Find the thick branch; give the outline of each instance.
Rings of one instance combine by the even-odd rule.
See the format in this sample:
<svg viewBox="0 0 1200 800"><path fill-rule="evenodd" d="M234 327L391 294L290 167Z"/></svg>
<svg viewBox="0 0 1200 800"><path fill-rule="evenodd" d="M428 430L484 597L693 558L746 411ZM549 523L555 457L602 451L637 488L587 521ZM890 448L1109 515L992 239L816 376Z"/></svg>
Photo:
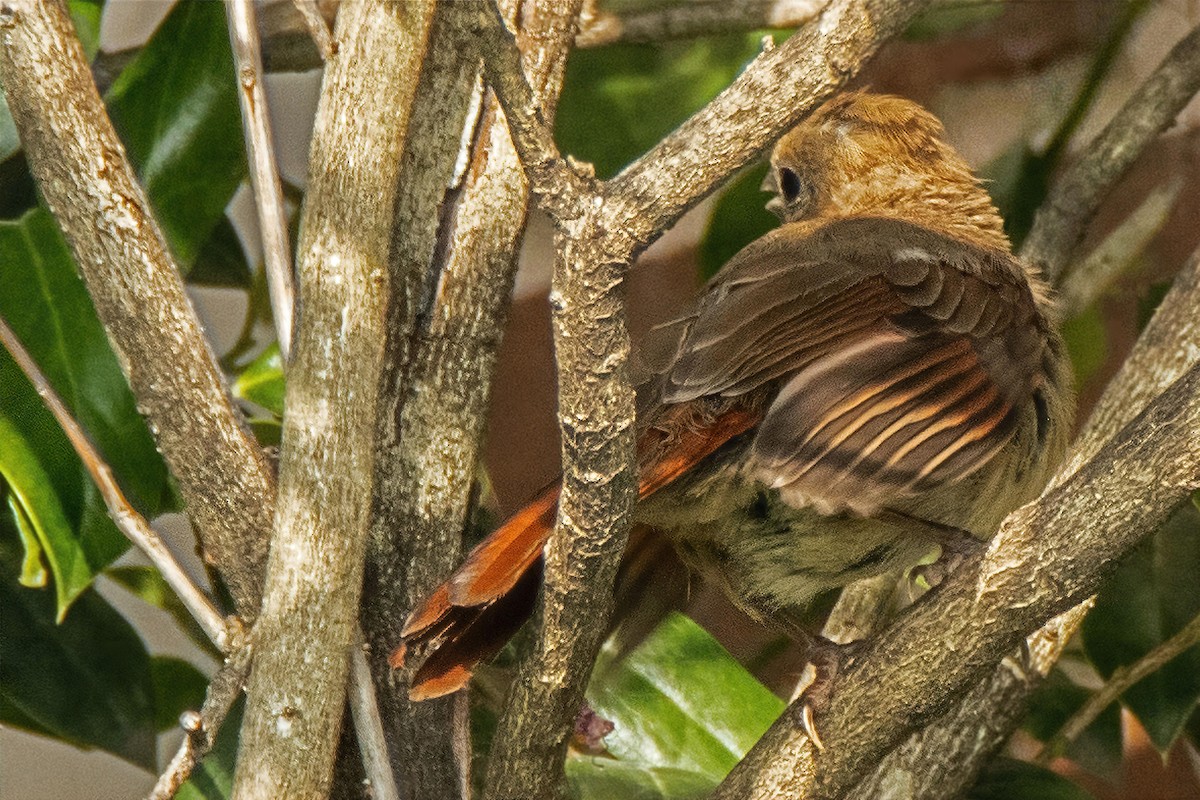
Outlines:
<svg viewBox="0 0 1200 800"><path fill-rule="evenodd" d="M929 0L832 0L813 21L801 28L782 45L762 52L726 90L662 141L609 182L607 193L627 206L627 216L622 221L628 236L644 247L696 203L757 156L818 103L846 82L886 39L899 32L915 14L930 5ZM677 192L663 192L666 186L684 189Z"/></svg>
<svg viewBox="0 0 1200 800"><path fill-rule="evenodd" d="M269 465L230 399L222 374L184 290L182 280L105 111L64 7L60 3L25 0L0 4L0 67L7 99L41 192L64 232L80 272L137 401L186 502L188 512L203 545L205 558L220 570L244 618L252 618L258 610L275 487Z"/></svg>
<svg viewBox="0 0 1200 800"><path fill-rule="evenodd" d="M826 0L692 0L691 2L644 10L632 10L616 13L585 7L575 45L584 48L597 47L617 43L646 43L768 28L794 28L812 20Z"/></svg>
<svg viewBox="0 0 1200 800"><path fill-rule="evenodd" d="M1169 126L1181 110L1200 89L1200 26L1179 42L1103 130L1088 146L1086 154L1057 183L1035 218L1034 225L1021 250L1021 257L1029 263L1040 267L1049 280L1056 282L1108 190L1133 163L1147 144Z"/></svg>
<svg viewBox="0 0 1200 800"><path fill-rule="evenodd" d="M299 253L298 286L301 307L287 386L276 534L272 541L263 611L254 633L258 652L250 684L233 797L324 798L329 790L334 753L343 713L349 650L355 630L362 580L362 567L372 502L374 421L383 366L394 211L399 200L399 165L409 127L409 114L433 19L434 3L360 2L344 7L338 21L338 52L326 68L311 151L311 169Z"/></svg>
<svg viewBox="0 0 1200 800"><path fill-rule="evenodd" d="M375 416L374 498L361 617L397 781L409 797L451 800L463 795L468 784L470 764L465 695L418 704L407 701L410 670L393 673L387 662L409 610L456 566L460 550L463 517L454 520L446 489L465 487L461 509L474 476L472 463L461 473L451 474L444 442L417 422L422 411L436 414L448 400L430 385L414 386L415 373L427 368L418 340L445 308L430 308L438 281L437 267L445 247L444 237L457 193L454 175L471 106L479 102L479 61L462 55L470 52L465 24L471 8L466 2L437 4L428 53L422 64L398 180L403 189L393 214L392 245L388 260L391 288L386 327L385 364Z"/></svg>

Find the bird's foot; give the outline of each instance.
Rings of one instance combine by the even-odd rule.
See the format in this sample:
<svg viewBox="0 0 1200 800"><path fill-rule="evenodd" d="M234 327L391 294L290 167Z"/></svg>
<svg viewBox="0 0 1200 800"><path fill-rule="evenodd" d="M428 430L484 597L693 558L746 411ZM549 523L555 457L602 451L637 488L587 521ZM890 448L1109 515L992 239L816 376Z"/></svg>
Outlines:
<svg viewBox="0 0 1200 800"><path fill-rule="evenodd" d="M819 751L824 751L824 745L816 726L815 718L826 710L832 695L834 680L838 674L851 664L861 648L861 641L841 644L820 636L811 637L807 654L808 660L791 698L792 703L802 703L800 724L805 733Z"/></svg>

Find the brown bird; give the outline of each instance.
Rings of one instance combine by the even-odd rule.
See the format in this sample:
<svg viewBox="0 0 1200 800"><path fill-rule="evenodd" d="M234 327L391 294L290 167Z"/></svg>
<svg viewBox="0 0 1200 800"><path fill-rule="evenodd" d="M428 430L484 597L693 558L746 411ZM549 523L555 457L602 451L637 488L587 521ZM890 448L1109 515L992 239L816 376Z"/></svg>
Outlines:
<svg viewBox="0 0 1200 800"><path fill-rule="evenodd" d="M635 520L667 534L688 566L723 588L734 603L755 617L783 621L827 590L917 562L937 546L990 538L1007 512L1036 495L1065 449L1071 418L1069 380L1048 292L1041 279L1015 259L991 199L959 155L943 139L942 125L920 106L901 98L857 92L831 99L776 145L768 183L778 196L767 204L784 223L740 251L707 286L690 314L657 330L657 347L666 353L654 377L639 389L639 499ZM398 667L410 652L424 658L409 693L416 700L460 689L478 662L495 654L531 608L539 578L541 552L555 521L558 485L550 487L474 549L461 567L410 616L392 663Z"/></svg>

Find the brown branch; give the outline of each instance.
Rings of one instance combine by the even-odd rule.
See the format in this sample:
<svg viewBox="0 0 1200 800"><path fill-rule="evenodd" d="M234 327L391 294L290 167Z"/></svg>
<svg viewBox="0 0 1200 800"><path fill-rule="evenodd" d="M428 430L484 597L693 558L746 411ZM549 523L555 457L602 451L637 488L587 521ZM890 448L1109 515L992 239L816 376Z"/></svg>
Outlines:
<svg viewBox="0 0 1200 800"><path fill-rule="evenodd" d="M423 335L449 311L435 300L442 282L438 273L459 192L454 186L456 166L471 113L478 115L480 62L462 55L470 52L466 25L472 9L467 3L439 3L435 14L426 57L422 63L397 180L403 189L392 215L392 244L388 260L391 287L384 349L386 356L375 417L374 497L361 618L396 778L407 796L447 800L462 796L468 785L470 766L465 694L416 705L407 699L410 671L393 672L387 663L409 610L456 566L460 550L466 501L474 475L474 461L453 472L457 459L436 423L450 398L422 380L430 367L447 368L442 348L422 348Z"/></svg>
<svg viewBox="0 0 1200 800"><path fill-rule="evenodd" d="M396 783L373 677L364 651L366 647L362 633L359 631L351 648L348 685L348 702L369 790L368 796L376 800L400 800L400 793Z"/></svg>
<svg viewBox="0 0 1200 800"><path fill-rule="evenodd" d="M1200 614L1176 634L1160 644L1134 663L1117 669L1100 689L1093 693L1084 704L1067 720L1053 737L1046 742L1036 758L1037 763L1046 764L1070 744L1110 705L1129 689L1144 678L1157 671L1178 656L1200 643Z"/></svg>
<svg viewBox="0 0 1200 800"><path fill-rule="evenodd" d="M244 136L251 166L250 175L263 250L265 270L270 300L281 355L285 365L289 357L293 325L294 287L286 210L284 206L269 117L253 0L226 0L232 50L238 67L239 98L242 115ZM329 35L323 20L318 17L320 27Z"/></svg>
<svg viewBox="0 0 1200 800"><path fill-rule="evenodd" d="M205 557L220 570L243 618L252 618L258 610L275 487L270 467L230 398L221 371L187 297L179 272L108 118L65 9L60 3L6 0L0 6L0 68L7 100L41 193L64 232L78 268L144 416L186 502L186 510L203 544Z"/></svg>
<svg viewBox="0 0 1200 800"><path fill-rule="evenodd" d="M356 627L374 482L374 428L384 362L394 214L400 198L399 173L420 66L426 55L435 3L355 2L342 9L337 24L338 53L326 66L311 150L311 180L306 198L299 255L298 286L303 312L298 318L287 387L276 533L272 541L262 614L255 628L256 661L250 682L233 797L324 798L328 793L344 705L349 651Z"/></svg>
<svg viewBox="0 0 1200 800"><path fill-rule="evenodd" d="M795 28L811 20L825 4L825 0L691 0L691 2L644 10L605 11L594 8L594 3L585 6L575 44L583 49L619 43L647 43L769 28Z"/></svg>
<svg viewBox="0 0 1200 800"><path fill-rule="evenodd" d="M146 800L170 800L187 780L196 766L211 749L230 709L241 693L252 659L252 646L245 642L227 658L210 683L203 703L199 712L187 712L181 716L180 723L185 732L184 740L149 794Z"/></svg>
<svg viewBox="0 0 1200 800"><path fill-rule="evenodd" d="M335 45L329 25L321 13L316 0L293 0L292 5L298 12L310 36L322 63L327 60L335 53Z"/></svg>
<svg viewBox="0 0 1200 800"><path fill-rule="evenodd" d="M1034 225L1021 250L1022 260L1039 267L1051 282L1057 282L1101 201L1115 182L1133 163L1148 143L1165 130L1200 88L1200 26L1177 43L1156 69L1087 148L1087 155L1074 164L1056 184L1035 218Z"/></svg>

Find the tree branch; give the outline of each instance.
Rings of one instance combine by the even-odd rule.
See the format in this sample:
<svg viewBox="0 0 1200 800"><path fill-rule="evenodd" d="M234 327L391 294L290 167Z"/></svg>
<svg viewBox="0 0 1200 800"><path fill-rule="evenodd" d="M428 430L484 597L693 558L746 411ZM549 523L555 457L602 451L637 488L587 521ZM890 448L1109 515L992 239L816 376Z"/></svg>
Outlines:
<svg viewBox="0 0 1200 800"><path fill-rule="evenodd" d="M217 363L184 290L182 280L105 111L65 9L59 2L5 0L0 6L0 68L7 100L42 195L62 228L78 268L137 401L186 502L186 510L202 542L205 558L219 568L244 619L252 619L258 610L275 487L270 467L232 402Z"/></svg>
<svg viewBox="0 0 1200 800"><path fill-rule="evenodd" d="M368 796L376 800L401 800L395 778L373 678L364 650L366 646L360 630L351 649L348 702L369 788Z"/></svg>
<svg viewBox="0 0 1200 800"><path fill-rule="evenodd" d="M1047 741L1035 759L1038 763L1045 764L1059 754L1085 730L1105 709L1139 681L1160 669L1175 658L1200 643L1200 614L1176 634L1160 644L1134 663L1116 670L1102 687L1091 695L1081 708L1075 712L1051 739Z"/></svg>
<svg viewBox="0 0 1200 800"><path fill-rule="evenodd" d="M612 12L597 10L594 1L585 5L575 45L582 48L590 48L619 43L644 43L770 28L796 28L814 18L826 0L700 0L658 8Z"/></svg>
<svg viewBox="0 0 1200 800"><path fill-rule="evenodd" d="M225 0L232 48L238 68L240 103L245 141L251 167L250 174L263 249L265 270L271 305L282 360L286 364L290 354L295 293L287 222L269 118L253 0ZM328 38L328 30L318 16L319 24Z"/></svg>
<svg viewBox="0 0 1200 800"><path fill-rule="evenodd" d="M252 645L245 643L229 655L210 683L199 713L185 712L179 721L185 732L184 740L148 796L146 800L169 800L174 797L197 765L211 749L228 712L241 693L252 659Z"/></svg>
<svg viewBox="0 0 1200 800"><path fill-rule="evenodd" d="M383 368L394 214L401 197L398 178L420 66L425 57L435 4L363 2L347 5L338 17L338 53L326 66L311 152L311 180L306 199L299 256L298 285L303 312L298 319L287 387L276 533L272 541L262 615L255 629L256 663L251 677L233 797L277 796L323 799L329 790L335 748L343 713L349 653L357 620L374 479L374 426Z"/></svg>
<svg viewBox="0 0 1200 800"><path fill-rule="evenodd" d="M1187 103L1200 89L1200 26L1177 43L1156 69L1088 147L1086 157L1079 160L1057 183L1035 218L1034 225L1019 254L1023 260L1040 268L1050 282L1057 282L1069 259L1109 188L1132 164L1147 144L1169 126Z"/></svg>
<svg viewBox="0 0 1200 800"><path fill-rule="evenodd" d="M500 102L515 123L509 124L519 153L528 155L526 170L540 201L559 228L552 300L559 379L559 418L563 441L563 486L556 529L546 549L542 623L532 655L523 663L502 718L487 785L491 797L548 797L561 782L563 750L611 610L611 586L627 534L634 487L634 396L624 369L629 345L619 293L624 271L637 252L723 179L760 152L810 106L843 82L875 48L926 3L918 0L840 0L831 4L812 26L753 62L734 85L658 147L608 184L595 186L588 176L557 167L556 153L545 142L545 130L513 65L512 45L496 31L495 18L481 22L481 46ZM682 193L663 196L664 187L684 187Z"/></svg>

